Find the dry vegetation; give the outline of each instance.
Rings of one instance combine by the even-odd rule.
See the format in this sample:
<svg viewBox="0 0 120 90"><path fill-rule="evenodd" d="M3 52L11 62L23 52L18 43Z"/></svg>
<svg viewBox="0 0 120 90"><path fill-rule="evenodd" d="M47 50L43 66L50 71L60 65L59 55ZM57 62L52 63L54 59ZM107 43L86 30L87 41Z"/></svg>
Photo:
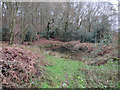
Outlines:
<svg viewBox="0 0 120 90"><path fill-rule="evenodd" d="M42 76L42 69L41 67L47 64L44 60L45 60L45 57L43 56L39 53L35 53L29 49L28 48L28 47L17 45L8 46L3 44L3 46L1 50L0 51L0 64L1 70L0 74L1 80L0 82L2 83L3 87L14 87L12 88L21 87L30 87L30 80L33 79L38 79L40 80Z"/></svg>
<svg viewBox="0 0 120 90"><path fill-rule="evenodd" d="M107 88L111 87L113 88L120 87L118 77L117 79L118 73L118 63L120 60L118 57L118 48L117 27L118 21L116 17L118 16L118 12L114 5L110 2L103 2L97 1L99 2L60 2L62 3L44 2L1 2L0 5L2 8L2 14L1 12L2 20L2 27L0 30L0 83L3 87L3 89L10 88L94 88Z"/></svg>
<svg viewBox="0 0 120 90"><path fill-rule="evenodd" d="M9 44L5 43L4 42L1 46L0 56L1 55L0 59L1 73L0 71L1 82L4 88L10 87L17 88L21 88L25 87L29 88L34 87L38 87L42 88L47 87L45 88L54 87L60 87L61 83L58 83L58 81L54 81L57 76L60 73L62 75L59 80L62 82L61 80L65 79L65 82L67 79L67 86L61 86L64 87L85 87L89 88L94 86L91 86L91 83L95 83L95 87L109 87L110 82L111 83L111 87L119 87L114 83L117 83L117 67L115 63L119 60L117 57L117 46L114 44L109 44L109 46L101 45L100 47L98 43L93 44L91 43L80 43L80 41L77 41L65 42L50 40L42 39L40 40L45 42L44 43L40 43L36 45L35 47L36 43L31 44L33 45L29 45L23 46L25 45L14 44L10 46ZM71 76L74 82L65 78L64 79L64 74L68 74L70 72L74 73ZM79 85L79 78L85 78L82 80L83 84ZM70 64L75 63L72 65L76 65L76 67L75 67ZM113 70L109 69L114 66ZM66 70L70 71L65 73L65 69ZM105 76L108 75L106 78L101 78ZM72 67L74 71L72 71L71 72ZM106 69L102 71L102 68ZM67 78L71 78L68 75ZM58 86L54 85L56 83ZM78 75L80 76L78 78L77 74ZM108 80L107 82L104 80ZM108 70L107 72L105 71ZM82 76L85 75L84 77ZM51 78L53 77L54 79Z"/></svg>

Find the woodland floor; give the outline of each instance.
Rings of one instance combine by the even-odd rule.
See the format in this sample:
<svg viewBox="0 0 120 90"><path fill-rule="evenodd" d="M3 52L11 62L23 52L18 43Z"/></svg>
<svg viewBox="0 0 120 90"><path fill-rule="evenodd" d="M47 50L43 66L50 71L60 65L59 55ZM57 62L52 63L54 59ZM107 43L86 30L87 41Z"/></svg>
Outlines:
<svg viewBox="0 0 120 90"><path fill-rule="evenodd" d="M2 84L4 88L9 87L19 87L19 88L23 87L32 88L30 87L43 88L92 88L97 87L101 88L112 87L120 87L118 79L118 63L119 59L117 57L118 52L117 45L118 44L110 44L106 46L102 44L103 45L88 43L80 43L79 41L63 42L53 39L48 40L44 39L39 39L41 40L33 42L30 46L26 43L24 43L24 45L13 44L15 45L10 46L6 43L1 44L0 49L0 65L1 69L0 76L1 77L0 81Z"/></svg>

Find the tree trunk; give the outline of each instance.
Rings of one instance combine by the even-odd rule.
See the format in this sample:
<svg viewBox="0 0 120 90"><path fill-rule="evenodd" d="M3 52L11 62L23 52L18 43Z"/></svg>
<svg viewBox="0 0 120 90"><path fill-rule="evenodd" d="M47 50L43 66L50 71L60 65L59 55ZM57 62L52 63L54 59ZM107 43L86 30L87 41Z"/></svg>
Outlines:
<svg viewBox="0 0 120 90"><path fill-rule="evenodd" d="M10 45L12 45L14 41L14 37L15 25L16 21L15 23L16 19L16 16L18 11L17 2L12 4L14 5L11 7L12 13L11 15L13 15L13 18L11 18L11 22L10 33L11 33L10 38ZM14 7L15 6L17 7Z"/></svg>
<svg viewBox="0 0 120 90"><path fill-rule="evenodd" d="M50 21L48 21L47 28L47 39L49 39L49 33L50 28L49 24L50 26Z"/></svg>
<svg viewBox="0 0 120 90"><path fill-rule="evenodd" d="M23 44L25 39L26 34L28 29L29 24L27 25L26 25L25 29L22 35L22 39L21 44Z"/></svg>
<svg viewBox="0 0 120 90"><path fill-rule="evenodd" d="M11 22L13 22L11 27L10 30L11 35L10 38L10 45L12 45L14 41L14 35L15 23L15 19Z"/></svg>

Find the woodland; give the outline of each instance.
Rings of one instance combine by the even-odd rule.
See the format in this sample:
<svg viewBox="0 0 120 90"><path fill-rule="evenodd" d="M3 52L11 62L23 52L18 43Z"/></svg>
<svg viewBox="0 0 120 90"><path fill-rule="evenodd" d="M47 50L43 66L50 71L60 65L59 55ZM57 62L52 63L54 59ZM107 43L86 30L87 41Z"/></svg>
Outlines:
<svg viewBox="0 0 120 90"><path fill-rule="evenodd" d="M0 5L1 10L0 13L0 28L0 81L3 89L12 88L120 88L120 85L118 69L118 63L120 59L118 57L118 11L114 5L110 2L1 2Z"/></svg>

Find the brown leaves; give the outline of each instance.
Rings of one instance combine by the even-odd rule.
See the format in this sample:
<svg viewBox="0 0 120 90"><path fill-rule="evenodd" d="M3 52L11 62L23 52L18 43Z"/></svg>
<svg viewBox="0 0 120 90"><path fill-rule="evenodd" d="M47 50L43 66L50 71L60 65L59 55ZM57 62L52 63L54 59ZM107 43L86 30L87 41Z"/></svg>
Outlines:
<svg viewBox="0 0 120 90"><path fill-rule="evenodd" d="M3 51L0 51L1 58L0 59L0 69L1 67L0 75L1 79L2 77L1 81L2 85L6 87L19 87L19 85L27 85L29 83L30 77L31 79L34 74L34 76L37 75L37 78L40 77L41 74L39 74L41 71L40 72L36 65L37 61L38 62L37 60L40 60L39 63L41 62L43 62L41 58L42 56L40 54L36 54L27 49L26 50L19 47L12 47L6 46L8 47L5 47L1 50ZM43 63L39 64L41 65Z"/></svg>

